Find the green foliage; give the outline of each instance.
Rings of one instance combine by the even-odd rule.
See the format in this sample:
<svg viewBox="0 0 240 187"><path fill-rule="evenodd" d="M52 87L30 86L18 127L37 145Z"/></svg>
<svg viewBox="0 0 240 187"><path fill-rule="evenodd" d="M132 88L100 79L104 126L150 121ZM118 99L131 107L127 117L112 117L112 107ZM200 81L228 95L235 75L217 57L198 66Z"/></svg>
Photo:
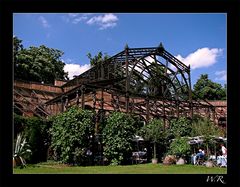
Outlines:
<svg viewBox="0 0 240 187"><path fill-rule="evenodd" d="M147 125L143 126L139 132L139 135L143 137L145 140L157 143L162 141L164 136L163 137L164 133L164 124L162 120L156 119L152 119Z"/></svg>
<svg viewBox="0 0 240 187"><path fill-rule="evenodd" d="M23 132L24 128L24 126L26 123L26 119L22 116L15 113L14 113L13 117L14 121L14 139L18 137L17 136L18 134Z"/></svg>
<svg viewBox="0 0 240 187"><path fill-rule="evenodd" d="M84 164L86 151L89 147L94 133L94 126L93 119L94 115L92 111L79 109L78 107L72 107L64 112L58 115L53 118L53 124L50 130L51 136L51 145L54 151L58 154L59 158L63 163L74 164Z"/></svg>
<svg viewBox="0 0 240 187"><path fill-rule="evenodd" d="M134 137L135 131L136 131L134 127L134 121L132 117L126 114L119 112L112 112L107 119L107 123L104 129L103 130L103 135L104 153L103 153L106 157L111 163L113 165L124 164L131 155L132 147L132 140Z"/></svg>
<svg viewBox="0 0 240 187"><path fill-rule="evenodd" d="M224 134L224 133L221 129L208 119L206 118L199 118L194 121L193 122L191 135L194 136L203 136L204 143L203 146L205 146L208 154L210 149L208 148L216 146L214 145L217 143L215 142L213 137L217 137L222 136L223 138Z"/></svg>
<svg viewBox="0 0 240 187"><path fill-rule="evenodd" d="M194 119L192 126L191 136L221 136L223 135L221 131L218 126L214 125L215 124L208 119L206 118L199 118L195 120Z"/></svg>
<svg viewBox="0 0 240 187"><path fill-rule="evenodd" d="M94 66L99 65L103 62L109 58L111 57L109 56L105 53L103 57L102 51L101 53L100 51L98 54L93 57L92 57L91 53L88 53L87 56L89 58L91 66Z"/></svg>
<svg viewBox="0 0 240 187"><path fill-rule="evenodd" d="M17 136L16 142L14 147L14 151L13 158L15 160L16 164L22 166L26 166L26 164L25 157L26 157L31 154L30 146L29 145L26 140L26 139L22 133L19 133Z"/></svg>
<svg viewBox="0 0 240 187"><path fill-rule="evenodd" d="M13 40L13 57L14 63L16 61L18 56L17 57L19 50L20 52L23 48L23 45L21 44L22 42L22 40L21 40L16 37L14 37Z"/></svg>
<svg viewBox="0 0 240 187"><path fill-rule="evenodd" d="M26 161L30 163L36 163L42 161L46 161L47 155L47 151L49 144L49 138L48 129L50 125L51 121L43 121L43 120L36 117L25 117L18 115L14 113L14 139L16 139L19 133L24 134L24 137L28 143L33 154L25 156Z"/></svg>
<svg viewBox="0 0 240 187"><path fill-rule="evenodd" d="M156 119L152 119L148 124L142 127L138 133L138 134L144 138L144 140L152 142L154 145L154 152L153 157L156 158L156 145L157 143L163 145L161 146L165 146L169 136L169 130L164 128L164 124L162 120Z"/></svg>
<svg viewBox="0 0 240 187"><path fill-rule="evenodd" d="M191 148L188 142L188 139L183 137L184 138L179 137L175 139L174 139L172 143L170 144L170 148L168 154L171 155L175 155L179 157L184 157L190 154L191 150Z"/></svg>
<svg viewBox="0 0 240 187"><path fill-rule="evenodd" d="M45 121L39 118L35 117L31 117L29 118L25 118L24 132L28 142L31 148L32 153L30 157L26 159L31 163L36 163L40 162L48 160L47 159L47 152L50 142L49 137L48 130L50 126L50 122L49 121Z"/></svg>
<svg viewBox="0 0 240 187"><path fill-rule="evenodd" d="M221 84L220 84L213 82L209 79L207 74L202 74L194 86L193 97L193 99L200 99L217 100L225 100L226 98L226 85L225 88L222 88Z"/></svg>
<svg viewBox="0 0 240 187"><path fill-rule="evenodd" d="M171 133L175 139L177 137L190 136L192 128L191 121L191 120L185 117L179 117L181 118L171 120L171 125L170 129Z"/></svg>
<svg viewBox="0 0 240 187"><path fill-rule="evenodd" d="M53 84L55 79L68 79L67 74L63 70L65 63L60 59L63 54L63 52L57 49L49 48L43 45L39 47L34 47L32 46L28 49L23 48L22 44L20 43L23 42L16 37L14 37L13 40L13 50L14 58L13 56L14 66L14 78L16 79L20 79L30 81L42 82L46 83Z"/></svg>

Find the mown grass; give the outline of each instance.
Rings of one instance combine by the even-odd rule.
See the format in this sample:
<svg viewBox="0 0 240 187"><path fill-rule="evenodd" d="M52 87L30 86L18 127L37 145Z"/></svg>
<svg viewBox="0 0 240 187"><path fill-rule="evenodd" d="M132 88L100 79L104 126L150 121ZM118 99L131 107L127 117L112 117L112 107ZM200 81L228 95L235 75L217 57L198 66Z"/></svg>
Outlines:
<svg viewBox="0 0 240 187"><path fill-rule="evenodd" d="M18 168L14 168L13 173L16 174L227 174L227 168L221 168L217 167L209 168L204 166L184 165L168 165L170 166L159 164L150 164L152 163L144 164L133 165L119 166L85 166L87 167L81 166L68 166L60 164L46 163L42 163L34 165L30 165L22 169Z"/></svg>

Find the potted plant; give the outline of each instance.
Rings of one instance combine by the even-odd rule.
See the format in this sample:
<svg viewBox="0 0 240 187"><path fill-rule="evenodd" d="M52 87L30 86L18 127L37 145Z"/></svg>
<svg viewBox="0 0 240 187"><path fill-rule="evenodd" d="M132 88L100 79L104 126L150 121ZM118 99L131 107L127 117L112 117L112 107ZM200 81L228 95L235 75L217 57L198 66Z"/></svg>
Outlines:
<svg viewBox="0 0 240 187"><path fill-rule="evenodd" d="M169 155L170 154L176 155L176 156L178 159L177 164L184 164L186 159L186 156L190 154L191 148L188 142L188 139L184 137L176 137L178 138L174 139L170 145Z"/></svg>

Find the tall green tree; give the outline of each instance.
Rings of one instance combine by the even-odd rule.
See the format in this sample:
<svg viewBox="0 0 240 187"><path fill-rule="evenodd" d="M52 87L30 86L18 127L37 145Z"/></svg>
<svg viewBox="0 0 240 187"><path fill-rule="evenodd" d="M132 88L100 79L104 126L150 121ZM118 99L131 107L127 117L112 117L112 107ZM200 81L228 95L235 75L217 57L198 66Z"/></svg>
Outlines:
<svg viewBox="0 0 240 187"><path fill-rule="evenodd" d="M169 132L167 128L166 130L164 126L163 120L157 119L152 119L148 124L142 127L138 133L140 133L138 134L144 138L144 140L151 142L152 143L153 143L154 152L153 153L153 158L156 159L157 155L156 156L157 148L157 144L161 144L162 146L163 147L167 142L169 136Z"/></svg>
<svg viewBox="0 0 240 187"><path fill-rule="evenodd" d="M199 99L216 100L222 100L226 99L226 90L223 88L222 88L221 84L216 83L212 81L208 78L208 74L202 74L194 86L194 91L193 98L195 99Z"/></svg>
<svg viewBox="0 0 240 187"><path fill-rule="evenodd" d="M65 63L61 60L61 56L65 53L57 49L49 48L43 45L39 47L34 47L32 46L27 49L25 49L21 43L22 41L16 37L14 37L13 40L13 52L14 74L14 78L17 79L25 80L30 81L42 82L50 84L53 84L55 79L63 79L67 80L68 76L66 72L64 72L64 67Z"/></svg>

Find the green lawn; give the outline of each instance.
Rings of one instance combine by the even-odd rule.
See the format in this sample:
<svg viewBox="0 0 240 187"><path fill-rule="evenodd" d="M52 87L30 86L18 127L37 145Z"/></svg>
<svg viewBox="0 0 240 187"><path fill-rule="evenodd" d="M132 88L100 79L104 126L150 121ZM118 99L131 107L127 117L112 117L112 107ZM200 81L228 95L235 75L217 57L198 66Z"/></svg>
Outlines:
<svg viewBox="0 0 240 187"><path fill-rule="evenodd" d="M31 165L26 167L22 169L16 167L13 171L14 174L227 174L227 168L220 168L218 167L208 168L204 166L184 165L170 165L168 166L160 164L155 164L155 165L150 163L146 164L131 165L123 166L89 166L85 167L77 166L72 166L72 167L54 163L39 163L41 164Z"/></svg>

